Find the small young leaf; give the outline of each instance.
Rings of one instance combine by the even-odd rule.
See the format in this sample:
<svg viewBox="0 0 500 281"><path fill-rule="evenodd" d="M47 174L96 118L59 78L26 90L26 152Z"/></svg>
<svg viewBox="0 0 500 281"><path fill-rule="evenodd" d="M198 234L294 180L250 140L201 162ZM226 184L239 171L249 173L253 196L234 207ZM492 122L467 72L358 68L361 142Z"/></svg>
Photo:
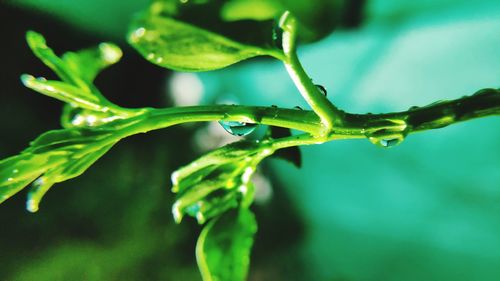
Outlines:
<svg viewBox="0 0 500 281"><path fill-rule="evenodd" d="M21 77L21 80L25 86L33 90L48 96L55 98L64 102L74 104L84 108L92 110L101 111L106 110L100 103L99 99L93 95L89 95L80 89L67 83L59 81L47 80L43 78L36 78L32 76L24 73Z"/></svg>
<svg viewBox="0 0 500 281"><path fill-rule="evenodd" d="M32 31L28 31L26 35L26 39L30 48L37 57L46 65L54 71L63 81L73 85L74 86L85 90L85 92L90 92L88 85L81 79L72 72L64 62L64 61L55 54L52 49L47 46L45 38L40 34L36 32Z"/></svg>
<svg viewBox="0 0 500 281"><path fill-rule="evenodd" d="M106 67L115 63L121 58L122 53L119 47L111 43L101 43L97 48L91 48L75 52L67 52L60 58L46 44L44 37L40 34L33 31L28 31L26 36L28 44L36 56L39 58L60 77L62 81L48 81L43 78L36 78L30 75L24 74L21 78L22 82L28 87L34 90L72 105L75 107L103 112L111 111L116 115L128 116L126 111L108 101L92 83L98 73Z"/></svg>
<svg viewBox="0 0 500 281"><path fill-rule="evenodd" d="M47 46L45 38L39 33L32 31L28 31L26 35L28 44L36 56L57 74L63 81L81 89L88 93L93 92L90 86L95 77L102 69L119 61L122 55L120 48L112 43L102 43L96 48L87 49L76 52L69 52L64 54L61 58L56 55L52 49Z"/></svg>
<svg viewBox="0 0 500 281"><path fill-rule="evenodd" d="M122 52L120 48L114 44L107 42L98 44L98 47L81 50L77 52L67 52L63 54L62 59L73 73L90 85L98 74L107 67L119 61L122 56Z"/></svg>
<svg viewBox="0 0 500 281"><path fill-rule="evenodd" d="M179 223L185 214L195 217L200 224L211 218L219 215L229 209L240 205L249 206L253 199L253 187L250 180L259 163L273 152L265 142L240 141L222 147L203 156L186 166L181 168L172 174L173 192L177 193L177 199L172 209L175 221Z"/></svg>
<svg viewBox="0 0 500 281"><path fill-rule="evenodd" d="M247 275L250 262L250 258L251 248L253 244L253 238L257 230L257 224L254 216L252 212L246 208L241 208L232 210L211 221L205 226L200 235L196 247L196 255L199 268L204 281L245 281Z"/></svg>

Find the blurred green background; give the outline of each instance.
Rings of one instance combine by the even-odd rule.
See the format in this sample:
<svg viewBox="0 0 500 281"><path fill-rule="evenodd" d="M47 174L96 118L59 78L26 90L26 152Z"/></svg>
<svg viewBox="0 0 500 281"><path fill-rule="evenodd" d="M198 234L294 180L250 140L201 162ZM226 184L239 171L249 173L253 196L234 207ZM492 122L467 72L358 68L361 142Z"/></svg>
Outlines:
<svg viewBox="0 0 500 281"><path fill-rule="evenodd" d="M335 142L303 148L303 166L300 170L277 159L265 162L256 183L260 189L255 207L259 229L253 253L250 280L318 280L322 281L405 280L500 280L500 118L493 117L409 136L402 145L385 151L364 140ZM30 214L24 210L25 192L0 205L0 280L200 280L195 264L194 245L200 229L192 220L175 226L170 213L173 196L169 191L170 173L210 148L230 140L225 132L215 124L178 127L134 137L122 141L82 176L54 187L45 198L38 213ZM437 100L458 98L485 87L500 87L500 1L431 0L411 1L395 0L331 1L337 10L331 12L337 31L318 42L302 46L298 53L314 82L327 87L329 98L345 110L358 113L403 110L414 105L424 105ZM0 80L2 84L0 157L4 158L17 153L42 132L59 127L60 103L23 88L18 78L23 73L54 77L29 51L24 39L25 30L32 29L45 34L49 45L59 52L92 46L103 41L116 41L124 50L123 61L103 73L96 82L104 94L119 105L134 107L147 106L159 107L228 101L253 105L306 106L294 88L281 64L267 59L255 59L218 71L196 75L173 73L150 64L124 43L127 25L133 13L147 6L149 1L91 1L11 0L0 4L1 31Z"/></svg>

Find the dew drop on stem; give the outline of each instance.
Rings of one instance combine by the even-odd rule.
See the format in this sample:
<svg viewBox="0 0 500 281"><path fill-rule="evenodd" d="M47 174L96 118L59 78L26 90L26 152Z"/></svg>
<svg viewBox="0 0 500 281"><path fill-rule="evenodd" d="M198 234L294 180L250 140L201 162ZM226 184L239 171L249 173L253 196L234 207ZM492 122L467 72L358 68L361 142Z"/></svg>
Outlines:
<svg viewBox="0 0 500 281"><path fill-rule="evenodd" d="M229 133L236 136L244 136L248 135L254 131L257 127L257 124L253 123L244 122L232 121L219 121L219 124Z"/></svg>
<svg viewBox="0 0 500 281"><path fill-rule="evenodd" d="M314 85L316 86L320 93L321 93L325 96L327 96L327 91L325 87L319 84Z"/></svg>
<svg viewBox="0 0 500 281"><path fill-rule="evenodd" d="M394 134L386 136L374 137L376 136L369 136L368 139L374 144L380 147L385 148L390 148L396 146L400 144L404 141L405 137L405 135L401 133L402 134Z"/></svg>

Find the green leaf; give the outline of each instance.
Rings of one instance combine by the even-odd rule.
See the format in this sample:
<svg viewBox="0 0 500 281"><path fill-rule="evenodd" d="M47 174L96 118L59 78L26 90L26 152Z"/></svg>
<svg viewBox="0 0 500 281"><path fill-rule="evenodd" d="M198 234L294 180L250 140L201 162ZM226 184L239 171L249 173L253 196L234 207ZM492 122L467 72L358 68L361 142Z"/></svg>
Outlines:
<svg viewBox="0 0 500 281"><path fill-rule="evenodd" d="M113 104L106 99L92 83L98 73L108 66L118 62L122 55L120 48L112 43L101 43L96 47L74 52L66 52L62 57L58 57L51 48L47 46L45 39L42 35L33 31L28 31L26 36L28 44L36 56L39 58L60 77L62 81L49 81L42 77L38 78L25 74L20 77L25 86L48 96L58 99L75 107L102 112L112 111L115 115L128 116L127 111ZM112 117L109 112L107 117Z"/></svg>
<svg viewBox="0 0 500 281"><path fill-rule="evenodd" d="M250 181L251 177L255 171L258 164L266 157L274 153L265 142L241 141L224 146L201 157L190 164L177 170L172 175L172 191L178 194L172 209L175 221L179 223L185 214L195 217L200 225L209 219L217 216L231 208L235 208L239 205L249 206L253 199L253 186Z"/></svg>
<svg viewBox="0 0 500 281"><path fill-rule="evenodd" d="M226 3L222 7L220 12L223 19L227 21L234 21L238 20L251 19L260 21L264 20L273 19L286 10L283 5L279 1L265 0L233 0L231 1L225 1Z"/></svg>
<svg viewBox="0 0 500 281"><path fill-rule="evenodd" d="M62 59L57 56L52 49L47 46L45 38L40 34L36 32L32 31L27 31L26 38L29 46L33 52L41 61L55 72L63 81L68 83L78 88L84 89L86 93L91 91L90 90L85 82L72 72L71 70Z"/></svg>
<svg viewBox="0 0 500 281"><path fill-rule="evenodd" d="M70 84L64 82L51 80L47 80L43 78L36 78L27 74L23 74L20 79L26 87L43 94L57 99L67 103L78 105L80 107L92 110L101 111L106 109L101 105L101 101L95 96L86 94L84 91Z"/></svg>
<svg viewBox="0 0 500 281"><path fill-rule="evenodd" d="M119 61L122 55L120 48L112 43L102 43L96 48L91 48L75 52L67 52L61 58L57 56L51 48L47 46L45 38L40 34L34 31L27 31L26 38L29 46L37 57L57 74L63 81L83 90L89 93L93 90L90 86L94 78L102 69Z"/></svg>
<svg viewBox="0 0 500 281"><path fill-rule="evenodd" d="M267 55L282 58L282 52L274 45L272 22L243 21L230 23L224 22L217 16L222 2L216 1L208 1L202 4L190 4L191 1L185 4L178 1L164 1L154 2L148 11L144 12L132 23L128 39L129 43L133 46L149 61L160 66L181 71L207 71L221 68L252 57ZM209 18L205 15L214 15Z"/></svg>
<svg viewBox="0 0 500 281"><path fill-rule="evenodd" d="M109 66L118 62L122 56L122 50L113 43L105 42L99 44L98 47L81 50L77 52L67 52L63 54L62 58L69 69L71 69L73 75L77 76L88 84L91 84L97 75L104 69Z"/></svg>
<svg viewBox="0 0 500 281"><path fill-rule="evenodd" d="M55 163L56 164L61 163L61 160L54 157L51 158L47 155L35 155L28 153L25 153L7 158L0 161L0 204L18 192L37 178Z"/></svg>
<svg viewBox="0 0 500 281"><path fill-rule="evenodd" d="M80 175L84 172L113 146L113 144L102 147L92 152L86 154L77 159L74 159L63 163L59 166L46 172L34 182L32 188L28 194L28 198L26 204L27 211L34 212L38 211L40 202L43 197L53 184L71 179Z"/></svg>
<svg viewBox="0 0 500 281"><path fill-rule="evenodd" d="M37 211L39 203L43 196L53 184L73 178L80 175L86 170L115 144L120 139L113 136L110 130L101 129L96 130L84 129L67 129L50 131L40 136L32 142L28 148L22 151L20 155L14 156L0 161L0 203L12 196L28 185L33 181L33 187L28 196L27 209L32 212Z"/></svg>
<svg viewBox="0 0 500 281"><path fill-rule="evenodd" d="M346 12L346 5L344 1L332 0L311 0L307 1L299 0L229 0L224 2L220 13L222 18L227 21L241 20L246 19L263 20L275 18L279 17L283 12L288 10L297 18L300 32L298 35L300 42L313 42L321 39L330 34L345 16L341 13Z"/></svg>
<svg viewBox="0 0 500 281"><path fill-rule="evenodd" d="M204 281L245 281L247 275L250 262L250 258L251 248L253 244L253 238L257 230L257 224L254 216L251 211L246 208L242 208L232 210L209 222L202 231L199 237L196 248L196 255L199 268Z"/></svg>

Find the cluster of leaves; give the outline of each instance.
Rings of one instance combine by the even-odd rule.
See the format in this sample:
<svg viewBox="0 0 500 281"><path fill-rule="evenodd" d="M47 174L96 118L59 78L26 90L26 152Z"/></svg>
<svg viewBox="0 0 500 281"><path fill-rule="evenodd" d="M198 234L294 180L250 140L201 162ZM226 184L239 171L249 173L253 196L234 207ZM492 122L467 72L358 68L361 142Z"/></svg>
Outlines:
<svg viewBox="0 0 500 281"><path fill-rule="evenodd" d="M285 11L282 1L181 1L157 0L133 21L127 40L149 61L160 66L179 71L207 71L222 68L248 58L259 56L270 56L281 60L285 60L282 45L282 33L279 16ZM249 256L253 238L257 226L249 207L253 200L253 187L250 179L260 161L275 152L265 140L261 142L241 141L219 148L172 173L173 192L177 194L177 199L173 207L173 214L176 221L180 222L184 215L194 216L201 225L209 220L199 238L197 248L197 261L204 280L245 280L249 264ZM284 155L299 155L298 150ZM206 13L214 16L205 17ZM310 41L312 34L308 34ZM290 156L295 159L300 157Z"/></svg>
<svg viewBox="0 0 500 281"><path fill-rule="evenodd" d="M32 187L28 195L27 209L33 212L38 210L38 206L43 196L53 184L73 178L81 174L104 154L120 139L119 131L133 125L139 120L130 112L107 101L92 83L98 72L119 60L122 54L118 47L110 43L102 43L98 47L77 52L69 52L58 58L47 45L43 37L38 33L31 31L27 33L27 42L34 53L38 57L60 77L62 81L55 81L38 78L25 74L21 78L24 85L38 92L65 102L64 112L61 118L63 129L46 132L30 143L30 146L18 155L0 161L0 202L4 201L31 183Z"/></svg>
<svg viewBox="0 0 500 281"><path fill-rule="evenodd" d="M222 68L249 58L259 56L270 56L283 61L301 92L321 120L320 132L333 122L323 118L328 112L339 113L303 71L294 52L295 40L311 41L319 39L334 28L332 22L316 21L338 1L333 0L313 1L273 0L155 0L148 9L140 14L132 23L128 38L129 43L150 62L170 69L184 71L207 71ZM68 52L59 57L47 46L43 37L36 32L28 32L27 41L34 54L60 77L61 81L52 81L27 75L22 76L23 85L43 94L60 100L65 103L61 120L62 129L47 132L36 139L20 154L0 161L0 203L32 183L26 207L30 211L36 211L43 196L53 184L79 176L123 137L192 120L183 115L179 120L150 121L161 110L147 109L126 109L109 102L92 83L99 71L118 61L122 54L118 47L110 43L102 43L98 47L75 52ZM301 144L319 143L328 139L330 131L319 140L308 134L297 142L290 141L290 130L271 128L270 133L259 141L242 140L222 147L203 156L172 174L172 190L177 197L172 210L175 221L180 223L184 216L192 216L201 224L205 224L198 241L196 252L199 267L204 280L245 280L248 270L250 252L257 226L255 218L250 209L253 199L254 188L250 180L259 163L278 149L287 148L290 153L275 153L300 167L300 154L295 146ZM364 127L346 126L344 135L363 134L374 143L386 147L400 143L411 129L419 128L416 123L444 126L460 120L460 118L442 119L442 115L448 116L450 103L443 104L446 108L436 106L414 110L414 116L425 115L436 108L435 114L426 119L412 119L399 113L394 120L388 115L379 120L365 119L360 115L350 115L342 121L357 122ZM247 123L232 121L233 129L243 130ZM498 104L498 90L491 90L487 93ZM498 114L499 107L486 106L488 114ZM183 114L180 110L162 117L168 119ZM275 140L282 140L285 145L275 146ZM464 106L457 103L456 109Z"/></svg>
<svg viewBox="0 0 500 281"><path fill-rule="evenodd" d="M31 184L31 189L28 194L27 209L32 212L37 211L42 198L53 185L80 175L122 138L131 134L136 126L147 118L147 109L126 109L109 102L92 83L99 71L119 61L123 52L112 43L103 43L96 47L76 52L68 52L59 57L47 46L44 37L30 30L27 34L28 44L36 56L57 74L61 80L56 81L24 74L21 79L25 86L43 94L64 102L61 124L63 129L50 131L40 136L18 155L0 161L0 203ZM254 216L249 208L253 200L253 186L250 179L260 161L275 152L270 143L272 136L260 141L241 141L219 148L172 173L173 192L178 194L173 209L174 219L179 223L185 215L194 216L201 225L207 223L198 241L197 256L200 269L205 280L244 280L248 271L250 250L257 225ZM179 18L196 18L196 14L207 8L223 11L225 20L232 14L231 9L241 9L241 5L254 5L243 1L233 1L229 7L222 8L223 1L206 2L185 5L177 1L157 1L134 22L128 41L148 60L168 68L187 71L197 71L217 69L247 58L260 55L282 56L274 21L268 18L241 22L233 17L228 23L218 19L213 23L221 29L200 28L204 23L186 21ZM234 25L254 33L261 30L267 31L257 36L238 36L234 34L223 34L222 30L234 30ZM268 15L274 18L277 10ZM237 17L247 17L241 14Z"/></svg>

